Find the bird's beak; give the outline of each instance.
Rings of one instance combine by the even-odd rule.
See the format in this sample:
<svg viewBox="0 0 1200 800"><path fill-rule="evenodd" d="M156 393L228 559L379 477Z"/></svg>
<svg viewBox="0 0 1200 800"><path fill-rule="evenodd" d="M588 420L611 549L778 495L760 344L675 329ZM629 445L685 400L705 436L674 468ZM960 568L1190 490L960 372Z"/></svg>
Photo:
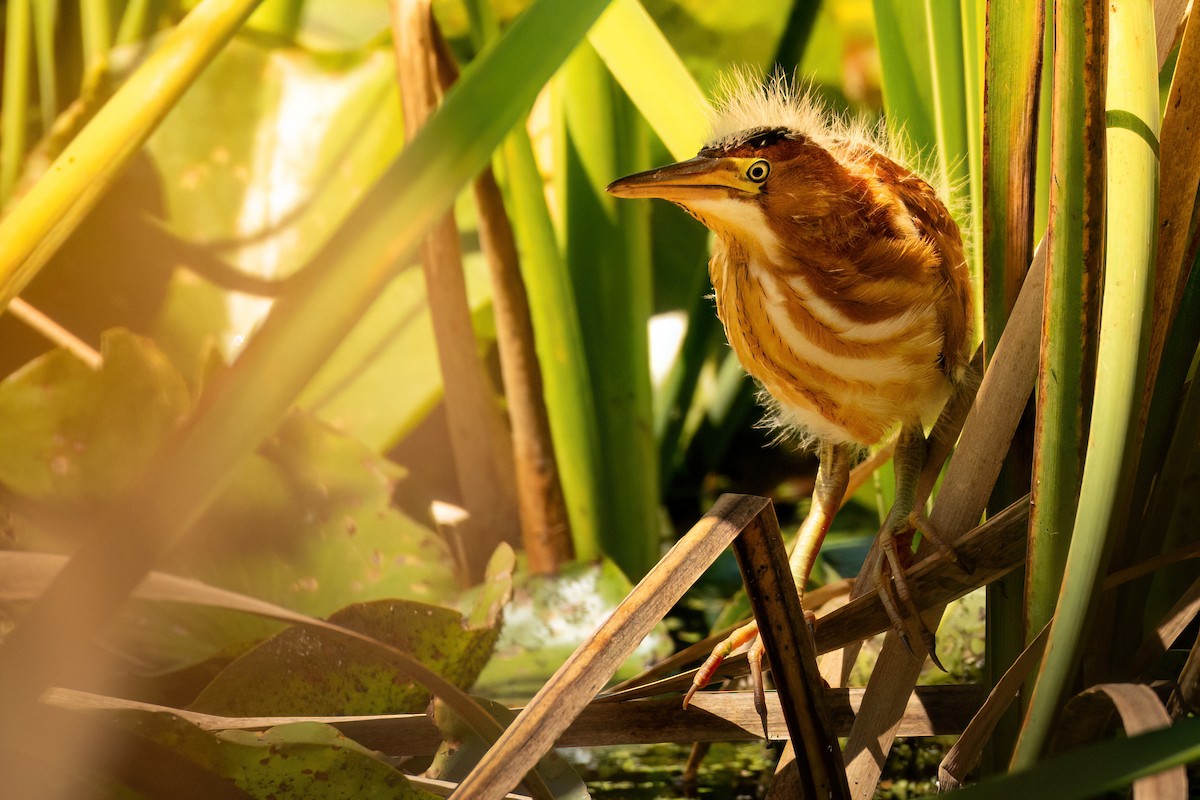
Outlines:
<svg viewBox="0 0 1200 800"><path fill-rule="evenodd" d="M698 156L689 160L624 177L607 186L608 193L621 198L659 198L679 202L718 195L727 195L731 189L740 192L758 192L758 186L744 178L738 163L731 159Z"/></svg>

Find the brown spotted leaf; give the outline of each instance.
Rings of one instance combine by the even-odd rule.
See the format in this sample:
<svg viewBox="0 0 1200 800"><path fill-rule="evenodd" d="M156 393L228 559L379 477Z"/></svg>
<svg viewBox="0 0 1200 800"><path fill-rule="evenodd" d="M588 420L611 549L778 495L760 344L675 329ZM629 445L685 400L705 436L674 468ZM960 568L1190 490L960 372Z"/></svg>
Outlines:
<svg viewBox="0 0 1200 800"><path fill-rule="evenodd" d="M229 716L320 715L363 715L422 710L430 699L426 690L406 677L369 645L309 629L290 628L270 638L230 664L202 692L190 709ZM497 632L494 628L465 628L462 615L457 611L410 601L383 600L352 605L330 616L330 621L404 650L459 687L471 685L491 653Z"/></svg>
<svg viewBox="0 0 1200 800"><path fill-rule="evenodd" d="M304 722L281 725L262 732L234 731L206 732L179 718L163 714L122 711L121 725L165 746L205 768L230 780L240 789L255 798L278 800L299 800L303 798L342 799L427 800L436 796L412 787L402 774L378 758L376 754L341 735L335 728L321 723ZM190 787L179 787L183 793Z"/></svg>

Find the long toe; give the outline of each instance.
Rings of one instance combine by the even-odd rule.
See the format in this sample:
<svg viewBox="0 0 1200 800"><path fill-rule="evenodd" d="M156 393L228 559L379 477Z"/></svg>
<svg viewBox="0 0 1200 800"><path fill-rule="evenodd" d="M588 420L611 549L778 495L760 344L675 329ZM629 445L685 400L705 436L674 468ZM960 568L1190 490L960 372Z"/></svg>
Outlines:
<svg viewBox="0 0 1200 800"><path fill-rule="evenodd" d="M913 647L911 633L915 631L933 663L943 672L948 672L937 657L936 638L925 623L911 595L900 559L886 551L881 555L880 564L874 578L876 592L895 631L908 651L916 657L920 657Z"/></svg>
<svg viewBox="0 0 1200 800"><path fill-rule="evenodd" d="M764 739L769 739L768 716L765 694L765 687L762 662L765 650L761 637L755 640L748 653L748 662L750 666L750 672L752 683L755 708L762 725Z"/></svg>
<svg viewBox="0 0 1200 800"><path fill-rule="evenodd" d="M694 676L692 685L685 694L682 705L686 709L695 693L708 685L716 671L727 657L737 648L756 638L758 634L757 622L752 622L736 630L714 648L712 652Z"/></svg>
<svg viewBox="0 0 1200 800"><path fill-rule="evenodd" d="M922 535L937 551L943 558L954 563L965 574L970 575L974 573L974 566L950 543L939 533L922 509L914 509L906 519L907 524L912 530L919 531Z"/></svg>

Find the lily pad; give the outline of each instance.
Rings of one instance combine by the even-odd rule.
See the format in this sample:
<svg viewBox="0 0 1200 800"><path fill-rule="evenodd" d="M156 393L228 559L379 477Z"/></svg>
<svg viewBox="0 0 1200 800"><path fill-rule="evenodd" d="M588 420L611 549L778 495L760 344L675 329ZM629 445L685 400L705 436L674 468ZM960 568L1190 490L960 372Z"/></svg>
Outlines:
<svg viewBox="0 0 1200 800"><path fill-rule="evenodd" d="M398 468L353 439L299 411L293 411L256 454L241 463L231 483L164 568L322 618L352 603L389 599L406 599L432 604L451 604L459 593L449 549L434 531L391 506L391 494L401 475ZM202 660L235 643L259 639L278 631L277 624L244 615L184 606L145 608L143 603L137 624L128 631L125 646L165 668L176 668Z"/></svg>
<svg viewBox="0 0 1200 800"><path fill-rule="evenodd" d="M387 28L386 7L364 2L337 3L325 1L308 6L299 41L322 40L359 48L332 54L285 46L267 37L236 37L214 61L150 140L148 147L161 174L167 209L165 225L205 258L184 256L154 335L182 371L189 376L214 340L227 358L237 354L272 305L271 294L253 295L231 290L235 284L203 275L202 263L218 257L234 272L269 282L288 279L310 261L399 152L404 136L390 47L360 46L359 36L374 38ZM390 285L310 383L298 404L382 453L427 415L441 395L441 378L421 269L407 268ZM476 238L464 239L471 307L482 326L491 292Z"/></svg>
<svg viewBox="0 0 1200 800"><path fill-rule="evenodd" d="M429 702L429 692L406 677L385 655L371 645L319 631L290 627L234 661L207 686L192 706L196 711L233 716L381 714L420 710ZM353 605L330 616L331 621L408 652L461 689L471 686L487 661L498 634L499 613L511 585L512 554L506 546L490 565L489 590L479 595L482 610L471 616L483 624L471 625L458 611L409 601L385 600Z"/></svg>
<svg viewBox="0 0 1200 800"><path fill-rule="evenodd" d="M403 471L358 442L302 412L294 410L256 453L239 464L223 492L161 568L321 617L352 603L392 597L447 604L459 595L449 551L434 531L392 507L391 497ZM147 460L193 405L186 383L152 341L121 330L106 334L103 367L96 372L59 350L35 360L0 384L0 483L21 502L13 508L37 507L59 513L97 508L121 491L146 466ZM173 669L203 660L232 644L261 638L279 627L248 616L191 607L140 604L133 609L134 624L121 631L120 647L155 668ZM10 526L16 548L68 553L77 544L30 514L13 512Z"/></svg>
<svg viewBox="0 0 1200 800"><path fill-rule="evenodd" d="M68 352L59 349L35 359L0 383L0 484L30 501L50 501L59 506L87 507L98 503L129 483L164 437L190 411L191 403L186 384L151 341L124 331L112 331L104 336L102 369L94 371Z"/></svg>
<svg viewBox="0 0 1200 800"><path fill-rule="evenodd" d="M147 738L164 745L206 768L233 781L236 786L254 797L269 800L313 799L328 800L375 798L391 800L431 800L437 796L412 787L403 775L383 761L376 753L343 736L333 726L312 722L301 722L278 726L262 732L226 731L210 734L183 720L166 714L126 711L119 715L120 724Z"/></svg>
<svg viewBox="0 0 1200 800"><path fill-rule="evenodd" d="M278 278L293 273L313 255L399 151L403 138L392 53L384 49L365 49L350 57L332 60L298 48L275 46L259 38L239 37L229 43L147 143L163 177L170 227L194 242L209 243L211 250L248 274ZM227 102L235 93L240 102Z"/></svg>

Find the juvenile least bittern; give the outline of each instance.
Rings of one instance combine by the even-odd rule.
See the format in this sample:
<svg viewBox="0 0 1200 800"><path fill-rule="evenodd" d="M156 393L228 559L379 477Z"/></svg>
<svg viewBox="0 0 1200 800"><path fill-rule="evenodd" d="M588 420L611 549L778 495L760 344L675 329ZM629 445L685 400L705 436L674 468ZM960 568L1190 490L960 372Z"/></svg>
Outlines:
<svg viewBox="0 0 1200 800"><path fill-rule="evenodd" d="M931 654L936 652L908 592L895 539L916 529L937 541L915 498L927 447L924 428L968 375L972 312L970 281L959 228L930 184L888 155L884 136L864 126L825 113L817 102L779 76L764 86L741 79L715 114L713 135L694 159L622 178L607 188L619 198L662 198L678 204L717 235L709 268L718 313L732 348L746 371L760 383L773 421L816 445L819 463L811 509L800 528L789 562L801 596L822 542L845 493L853 454L899 427L895 456L896 498L881 530L876 589L906 645L909 641L896 599L919 630ZM684 700L704 686L723 657L758 634L752 623L717 647ZM757 691L761 697L761 643L756 641L749 654Z"/></svg>

